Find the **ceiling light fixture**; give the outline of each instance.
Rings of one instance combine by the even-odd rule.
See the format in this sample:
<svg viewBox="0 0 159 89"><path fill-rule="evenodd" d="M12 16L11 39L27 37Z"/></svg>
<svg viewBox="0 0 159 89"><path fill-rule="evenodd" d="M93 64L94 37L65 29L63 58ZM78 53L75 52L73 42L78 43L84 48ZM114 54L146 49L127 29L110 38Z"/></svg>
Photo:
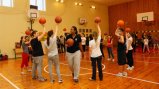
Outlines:
<svg viewBox="0 0 159 89"><path fill-rule="evenodd" d="M83 6L83 4L79 2L75 2L75 5L78 6Z"/></svg>
<svg viewBox="0 0 159 89"><path fill-rule="evenodd" d="M64 3L63 2L65 1L63 0L56 0L56 2Z"/></svg>
<svg viewBox="0 0 159 89"><path fill-rule="evenodd" d="M75 5L78 5L77 1L76 3L75 1Z"/></svg>
<svg viewBox="0 0 159 89"><path fill-rule="evenodd" d="M97 8L93 5L91 5L91 8L93 9Z"/></svg>

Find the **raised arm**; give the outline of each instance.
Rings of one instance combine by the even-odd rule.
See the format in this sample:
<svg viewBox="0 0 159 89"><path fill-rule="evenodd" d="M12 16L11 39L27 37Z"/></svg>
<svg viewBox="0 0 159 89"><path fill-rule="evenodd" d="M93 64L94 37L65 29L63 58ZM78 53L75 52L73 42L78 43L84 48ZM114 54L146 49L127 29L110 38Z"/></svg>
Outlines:
<svg viewBox="0 0 159 89"><path fill-rule="evenodd" d="M44 25L42 25L43 27L43 31L41 35L39 36L38 37L39 42L44 36L46 34L46 30Z"/></svg>
<svg viewBox="0 0 159 89"><path fill-rule="evenodd" d="M117 36L121 36L119 34L119 30L118 27L115 31L115 35Z"/></svg>
<svg viewBox="0 0 159 89"><path fill-rule="evenodd" d="M99 24L97 23L98 35L101 36L101 30Z"/></svg>
<svg viewBox="0 0 159 89"><path fill-rule="evenodd" d="M53 38L54 40L57 36L58 26L58 23L55 28L55 32Z"/></svg>

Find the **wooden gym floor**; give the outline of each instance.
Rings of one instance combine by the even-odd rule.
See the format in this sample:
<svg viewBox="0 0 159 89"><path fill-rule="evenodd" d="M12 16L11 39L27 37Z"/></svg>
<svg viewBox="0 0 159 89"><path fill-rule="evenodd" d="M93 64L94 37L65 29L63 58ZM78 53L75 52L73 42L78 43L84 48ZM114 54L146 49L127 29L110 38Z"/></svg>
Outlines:
<svg viewBox="0 0 159 89"><path fill-rule="evenodd" d="M63 80L63 83L59 84L57 81L57 77L58 76L54 75L55 81L55 83L50 83L47 66L47 60L46 56L44 57L43 66L43 75L49 80L45 82L40 82L36 80L32 80L31 76L31 72L27 72L27 74L25 75L21 75L20 73L21 69L20 68L21 62L21 58L14 60L15 59L10 59L7 61L0 61L0 89L159 89L159 52L155 52L151 53L152 54L138 52L134 53L135 68L131 71L127 71L128 73L128 77L118 77L114 75L119 72L119 66L118 66L116 61L112 62L107 60L107 51L105 50L104 49L105 57L102 62L103 66L103 71L104 77L103 81L99 81L98 76L96 81L91 81L87 80L91 77L91 64L88 53L86 52L85 51L85 56L81 61L81 67L80 74L79 83L74 83L72 79L71 73L69 69L67 64L67 60L65 58L65 54L60 54L60 68ZM116 60L116 50L114 50L115 58Z"/></svg>

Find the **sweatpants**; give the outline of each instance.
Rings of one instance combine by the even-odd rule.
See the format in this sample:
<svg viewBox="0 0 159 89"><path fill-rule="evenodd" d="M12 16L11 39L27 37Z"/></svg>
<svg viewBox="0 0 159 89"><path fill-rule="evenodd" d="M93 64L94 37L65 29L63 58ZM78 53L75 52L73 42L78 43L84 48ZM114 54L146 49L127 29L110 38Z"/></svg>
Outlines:
<svg viewBox="0 0 159 89"><path fill-rule="evenodd" d="M57 55L53 56L48 56L48 67L50 78L51 81L53 81L52 67L53 63L54 64L54 68L55 67L58 78L58 80L61 80L60 70L59 61L59 56Z"/></svg>
<svg viewBox="0 0 159 89"><path fill-rule="evenodd" d="M37 57L33 57L32 71L32 78L35 78L36 76L36 69L38 73L38 79L40 79L38 80L43 79L42 74L42 68L43 60L43 56L39 56Z"/></svg>
<svg viewBox="0 0 159 89"><path fill-rule="evenodd" d="M68 64L70 69L74 75L74 79L78 79L80 70L80 65L81 53L79 49L78 51L77 51L73 53L66 52L67 60L68 60Z"/></svg>

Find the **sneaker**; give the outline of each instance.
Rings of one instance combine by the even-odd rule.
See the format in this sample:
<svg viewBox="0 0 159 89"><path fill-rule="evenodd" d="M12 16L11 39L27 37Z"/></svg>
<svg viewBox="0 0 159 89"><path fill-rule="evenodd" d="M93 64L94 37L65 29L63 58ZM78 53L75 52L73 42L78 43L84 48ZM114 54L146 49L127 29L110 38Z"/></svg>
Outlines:
<svg viewBox="0 0 159 89"><path fill-rule="evenodd" d="M31 78L34 80L38 79L38 77L36 76Z"/></svg>
<svg viewBox="0 0 159 89"><path fill-rule="evenodd" d="M27 73L25 73L25 72L21 72L22 75Z"/></svg>
<svg viewBox="0 0 159 89"><path fill-rule="evenodd" d="M60 83L61 83L64 81L62 80L57 81Z"/></svg>
<svg viewBox="0 0 159 89"><path fill-rule="evenodd" d="M130 70L132 68L129 66L125 69Z"/></svg>
<svg viewBox="0 0 159 89"><path fill-rule="evenodd" d="M90 81L95 81L96 79L89 78Z"/></svg>
<svg viewBox="0 0 159 89"><path fill-rule="evenodd" d="M109 61L110 61L110 58L106 59Z"/></svg>
<svg viewBox="0 0 159 89"><path fill-rule="evenodd" d="M120 73L116 74L116 76L121 77L123 76L123 74L119 72Z"/></svg>
<svg viewBox="0 0 159 89"><path fill-rule="evenodd" d="M77 83L80 81L78 79L74 79L74 82Z"/></svg>
<svg viewBox="0 0 159 89"><path fill-rule="evenodd" d="M134 68L134 66L130 67L130 70L133 70Z"/></svg>
<svg viewBox="0 0 159 89"><path fill-rule="evenodd" d="M42 78L38 80L41 82L47 81L47 79L46 78Z"/></svg>
<svg viewBox="0 0 159 89"><path fill-rule="evenodd" d="M125 77L127 77L127 72L124 72L121 74Z"/></svg>
<svg viewBox="0 0 159 89"><path fill-rule="evenodd" d="M113 62L116 60L112 59Z"/></svg>
<svg viewBox="0 0 159 89"><path fill-rule="evenodd" d="M52 83L53 83L56 81L54 80L49 81Z"/></svg>

